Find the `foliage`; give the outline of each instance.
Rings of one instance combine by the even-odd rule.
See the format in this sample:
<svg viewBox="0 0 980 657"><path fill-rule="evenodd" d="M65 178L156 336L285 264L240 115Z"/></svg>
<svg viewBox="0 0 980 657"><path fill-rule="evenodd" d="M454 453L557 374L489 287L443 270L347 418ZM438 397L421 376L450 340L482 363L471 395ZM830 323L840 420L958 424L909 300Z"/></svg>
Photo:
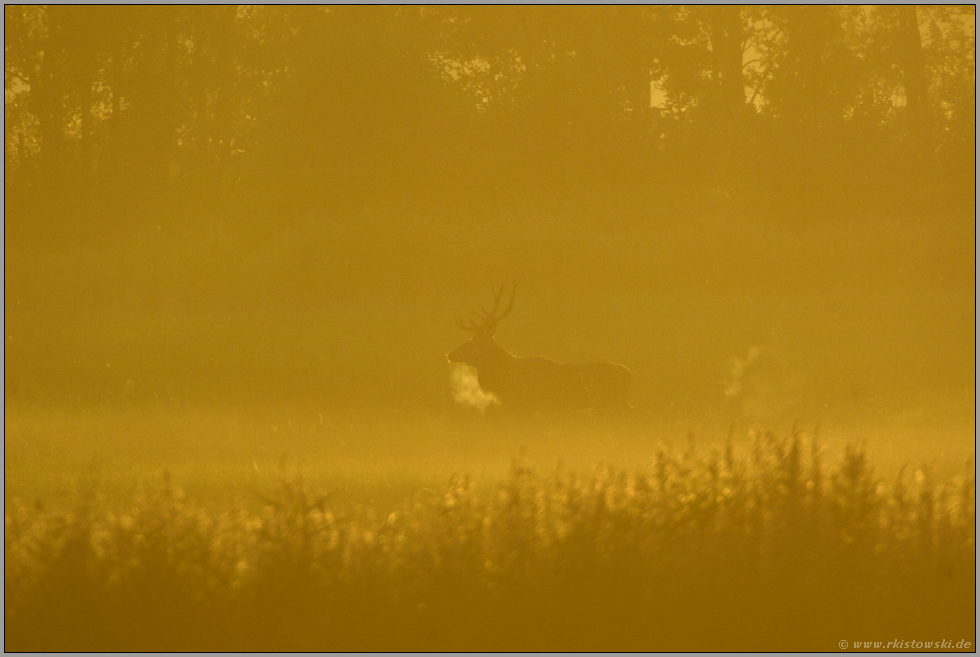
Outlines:
<svg viewBox="0 0 980 657"><path fill-rule="evenodd" d="M926 469L885 486L859 448L849 448L839 463L826 466L818 443L795 432L785 439L754 429L743 447L730 437L722 450L699 451L692 441L680 454L658 449L648 470L628 472L600 464L587 476L560 466L548 477L536 473L518 458L497 489L482 495L467 475L457 475L439 493L422 491L386 517L369 507L340 509L297 477L284 474L259 510L242 503L216 509L188 498L168 477L158 489L146 485L124 509L100 503L98 487L51 510L14 503L5 516L5 646L6 650L828 650L844 638L975 638L975 473L971 464L964 478L946 486L935 485Z"/></svg>
<svg viewBox="0 0 980 657"><path fill-rule="evenodd" d="M70 230L63 214L82 213L73 232L126 231L136 211L173 203L167 222L238 199L236 209L295 219L314 209L355 207L387 199L405 205L552 202L578 194L636 197L639 204L654 189L658 203L637 211L679 213L720 188L731 198L729 211L797 216L795 211L839 210L859 202L901 211L910 195L925 203L969 207L973 197L960 198L974 144L975 17L970 8L734 7L89 7L5 6L5 179L15 212L7 230L36 238ZM787 173L795 189L779 195Z"/></svg>

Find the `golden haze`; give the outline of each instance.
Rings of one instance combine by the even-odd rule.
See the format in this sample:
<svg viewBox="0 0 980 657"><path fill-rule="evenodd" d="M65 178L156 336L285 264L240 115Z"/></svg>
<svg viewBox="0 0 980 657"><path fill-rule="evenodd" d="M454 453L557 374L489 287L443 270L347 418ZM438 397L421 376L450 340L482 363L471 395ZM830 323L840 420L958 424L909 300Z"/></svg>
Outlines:
<svg viewBox="0 0 980 657"><path fill-rule="evenodd" d="M5 10L5 648L9 650L374 649L397 650L833 650L840 640L975 640L975 15L973 7L131 7L6 5ZM444 356L471 338L453 322L491 304L494 287L517 278L523 282L493 338L512 354L576 363L608 361L630 368L629 405L561 413L520 412L478 385L479 371L449 364ZM601 377L573 392L591 399Z"/></svg>

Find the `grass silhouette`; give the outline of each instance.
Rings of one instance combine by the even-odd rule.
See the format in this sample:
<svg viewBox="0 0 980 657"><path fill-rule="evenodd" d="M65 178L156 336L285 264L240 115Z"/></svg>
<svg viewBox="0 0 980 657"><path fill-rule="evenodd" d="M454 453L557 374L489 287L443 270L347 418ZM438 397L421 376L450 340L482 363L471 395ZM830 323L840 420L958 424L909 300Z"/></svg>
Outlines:
<svg viewBox="0 0 980 657"><path fill-rule="evenodd" d="M902 471L894 482L881 482L862 448L848 447L838 463L825 464L819 443L796 432L783 438L755 429L740 449L731 434L722 449L699 450L692 440L683 450L658 449L648 470L625 472L600 463L588 474L561 467L544 476L516 458L507 477L492 491L479 491L468 475L457 475L435 495L414 495L389 515L366 505L334 510L329 495L284 472L259 509L242 501L216 508L189 498L168 476L158 488L143 486L122 509L105 504L95 484L86 493L67 496L51 509L11 502L5 517L5 650L833 650L840 640L969 640L975 645L975 472L972 463L962 477L940 487L926 470Z"/></svg>

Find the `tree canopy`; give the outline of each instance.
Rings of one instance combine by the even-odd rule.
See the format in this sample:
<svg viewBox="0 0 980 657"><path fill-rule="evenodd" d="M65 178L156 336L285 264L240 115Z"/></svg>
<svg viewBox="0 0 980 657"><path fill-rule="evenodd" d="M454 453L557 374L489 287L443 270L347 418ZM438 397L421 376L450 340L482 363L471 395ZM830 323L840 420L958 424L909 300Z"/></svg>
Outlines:
<svg viewBox="0 0 980 657"><path fill-rule="evenodd" d="M720 198L727 213L769 213L783 221L805 221L850 209L887 212L924 207L971 208L975 133L975 15L972 6L589 7L163 6L6 6L5 11L5 178L8 233L41 235L68 230L58 208L72 208L81 230L126 230L146 207L167 203L235 203L256 213L274 207L281 221L319 209L381 202L415 206L578 201L623 196L638 199L646 220L697 213Z"/></svg>

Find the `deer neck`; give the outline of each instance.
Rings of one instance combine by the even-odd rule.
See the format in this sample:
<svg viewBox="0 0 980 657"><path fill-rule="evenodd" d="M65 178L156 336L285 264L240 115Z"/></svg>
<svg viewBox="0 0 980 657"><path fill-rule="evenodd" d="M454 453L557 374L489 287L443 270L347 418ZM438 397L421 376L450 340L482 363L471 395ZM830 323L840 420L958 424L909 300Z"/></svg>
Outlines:
<svg viewBox="0 0 980 657"><path fill-rule="evenodd" d="M516 357L494 341L488 348L483 362L477 369L477 377L481 387L485 390L492 391L499 387L501 383L505 383L509 376Z"/></svg>

